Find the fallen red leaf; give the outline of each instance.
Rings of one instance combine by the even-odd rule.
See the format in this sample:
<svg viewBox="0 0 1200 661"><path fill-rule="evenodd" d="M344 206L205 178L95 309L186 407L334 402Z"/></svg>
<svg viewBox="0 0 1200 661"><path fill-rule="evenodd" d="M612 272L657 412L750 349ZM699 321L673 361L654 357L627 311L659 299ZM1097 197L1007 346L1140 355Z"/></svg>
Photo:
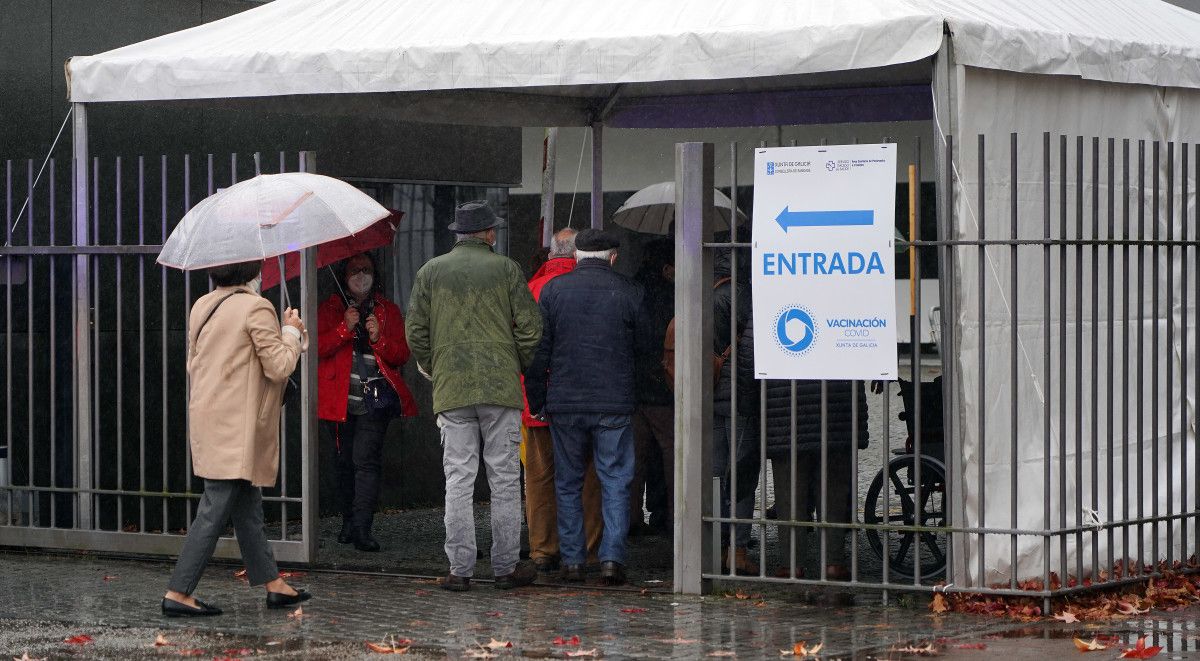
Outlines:
<svg viewBox="0 0 1200 661"><path fill-rule="evenodd" d="M966 644L960 644L955 646L956 649L973 650L986 650L987 648L986 643L970 643Z"/></svg>
<svg viewBox="0 0 1200 661"><path fill-rule="evenodd" d="M249 648L234 648L225 650L221 653L229 657L245 656L254 654L254 650Z"/></svg>
<svg viewBox="0 0 1200 661"><path fill-rule="evenodd" d="M88 635L78 635L67 638L63 641L64 643L78 645L84 645L92 643L94 639Z"/></svg>
<svg viewBox="0 0 1200 661"><path fill-rule="evenodd" d="M164 635L158 634L154 642L154 647L173 646L175 645L166 639Z"/></svg>
<svg viewBox="0 0 1200 661"><path fill-rule="evenodd" d="M1162 646L1156 646L1146 647L1146 637L1141 637L1137 642L1134 648L1125 649L1122 653L1119 658L1142 659L1149 659L1159 654L1162 650Z"/></svg>
<svg viewBox="0 0 1200 661"><path fill-rule="evenodd" d="M495 611L488 611L490 612L485 612L484 615L490 617L499 617L503 616L503 612Z"/></svg>
<svg viewBox="0 0 1200 661"><path fill-rule="evenodd" d="M307 573L302 571L294 571L282 570L278 573L280 578L298 578L303 577L307 575Z"/></svg>
<svg viewBox="0 0 1200 661"><path fill-rule="evenodd" d="M1066 623L1076 623L1080 621L1075 614L1071 612L1065 611L1063 612L1053 615L1053 619Z"/></svg>
<svg viewBox="0 0 1200 661"><path fill-rule="evenodd" d="M943 593L935 593L928 608L936 614L944 613L950 610L950 608Z"/></svg>
<svg viewBox="0 0 1200 661"><path fill-rule="evenodd" d="M577 634L568 639L565 639L560 636L555 638L552 645L561 646L567 645L572 646L579 646L582 642Z"/></svg>
<svg viewBox="0 0 1200 661"><path fill-rule="evenodd" d="M634 614L638 614L647 612L647 609L643 608L625 608L620 610L623 613Z"/></svg>
<svg viewBox="0 0 1200 661"><path fill-rule="evenodd" d="M431 594L431 592L427 590L422 589L418 589L414 592L418 596L427 596Z"/></svg>
<svg viewBox="0 0 1200 661"><path fill-rule="evenodd" d="M114 575L107 575L103 576L103 581L108 582L114 580L116 580L118 577Z"/></svg>

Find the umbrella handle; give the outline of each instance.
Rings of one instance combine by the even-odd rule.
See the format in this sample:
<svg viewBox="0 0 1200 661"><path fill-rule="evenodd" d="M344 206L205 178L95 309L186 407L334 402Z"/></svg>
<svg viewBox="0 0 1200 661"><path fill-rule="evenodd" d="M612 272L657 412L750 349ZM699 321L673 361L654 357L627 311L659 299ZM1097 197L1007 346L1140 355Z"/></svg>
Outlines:
<svg viewBox="0 0 1200 661"><path fill-rule="evenodd" d="M277 257L280 276L280 289L281 287L285 308L291 307L289 294L285 274L286 274L283 254Z"/></svg>

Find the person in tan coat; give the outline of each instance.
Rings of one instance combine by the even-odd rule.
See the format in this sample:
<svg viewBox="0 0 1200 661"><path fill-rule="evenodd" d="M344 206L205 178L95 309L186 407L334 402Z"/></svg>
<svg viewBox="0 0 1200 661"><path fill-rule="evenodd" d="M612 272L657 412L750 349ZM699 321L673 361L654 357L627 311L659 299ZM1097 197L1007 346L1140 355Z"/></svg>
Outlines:
<svg viewBox="0 0 1200 661"><path fill-rule="evenodd" d="M161 604L165 617L212 616L223 611L191 597L225 526L232 520L250 584L266 586L268 608L283 608L309 599L309 592L295 590L281 578L264 530L261 488L275 485L279 468L279 422L284 386L307 343L305 328L297 312L288 307L281 327L272 305L260 295L261 261L214 267L208 272L216 289L196 301L190 312L187 368L190 379L189 430L194 474L204 479L204 491Z"/></svg>

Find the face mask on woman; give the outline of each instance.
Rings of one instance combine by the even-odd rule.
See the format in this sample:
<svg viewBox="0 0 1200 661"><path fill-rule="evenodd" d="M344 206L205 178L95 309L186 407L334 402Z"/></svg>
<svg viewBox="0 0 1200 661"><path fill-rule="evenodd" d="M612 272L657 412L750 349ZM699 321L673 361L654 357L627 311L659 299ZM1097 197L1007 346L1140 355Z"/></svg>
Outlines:
<svg viewBox="0 0 1200 661"><path fill-rule="evenodd" d="M365 273L359 273L350 277L348 282L351 292L359 296L364 295L370 291L373 283L373 276Z"/></svg>

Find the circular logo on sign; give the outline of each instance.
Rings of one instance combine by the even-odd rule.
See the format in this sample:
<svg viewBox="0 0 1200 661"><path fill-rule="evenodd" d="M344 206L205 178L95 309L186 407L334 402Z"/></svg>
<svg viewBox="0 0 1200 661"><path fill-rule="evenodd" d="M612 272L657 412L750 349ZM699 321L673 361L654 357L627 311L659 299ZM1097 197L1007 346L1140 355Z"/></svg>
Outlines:
<svg viewBox="0 0 1200 661"><path fill-rule="evenodd" d="M816 338L816 326L812 314L807 310L801 307L789 307L783 309L778 316L776 323L776 339L782 348L792 353L801 354L807 351L812 345Z"/></svg>

